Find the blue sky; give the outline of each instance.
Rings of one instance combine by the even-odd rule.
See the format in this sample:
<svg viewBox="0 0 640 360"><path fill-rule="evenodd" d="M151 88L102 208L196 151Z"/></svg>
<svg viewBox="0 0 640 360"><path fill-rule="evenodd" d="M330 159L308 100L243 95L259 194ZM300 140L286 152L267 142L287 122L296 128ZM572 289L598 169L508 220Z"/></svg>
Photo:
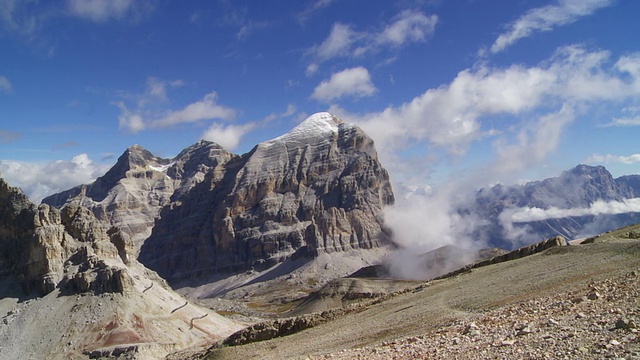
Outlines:
<svg viewBox="0 0 640 360"><path fill-rule="evenodd" d="M0 175L35 199L94 179L108 169L129 145L139 144L160 156L170 157L202 138L218 142L234 153L247 152L253 145L284 133L314 112L329 111L359 125L375 139L384 166L388 168L398 191L420 187L438 187L455 179L476 186L552 176L579 163L604 164L616 175L638 173L640 157L637 141L640 123L640 27L640 2L633 0L492 0L406 1L366 0L250 1L87 0L0 0Z"/></svg>

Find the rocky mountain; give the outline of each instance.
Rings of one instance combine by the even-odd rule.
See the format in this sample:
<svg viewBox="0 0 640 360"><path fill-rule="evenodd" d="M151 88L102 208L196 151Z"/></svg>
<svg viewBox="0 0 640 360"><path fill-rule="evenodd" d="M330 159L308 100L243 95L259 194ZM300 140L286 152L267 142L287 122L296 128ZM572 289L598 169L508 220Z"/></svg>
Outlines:
<svg viewBox="0 0 640 360"><path fill-rule="evenodd" d="M314 256L321 252L338 252L376 248L391 242L379 215L383 206L393 203L394 199L387 171L379 164L373 141L358 127L345 123L329 113L319 113L310 117L285 135L258 145L244 155L231 154L215 143L201 141L183 151L173 159L160 159L138 145L129 148L118 160L115 166L92 184L80 186L44 199L42 202L58 208L74 200L92 211L98 219L117 228L130 237L141 262L171 280L200 277L219 272L235 272L250 269L264 269L288 258L301 255Z"/></svg>
<svg viewBox="0 0 640 360"><path fill-rule="evenodd" d="M538 241L558 235L571 239L581 235L596 234L640 221L640 213L633 211L625 211L621 212L602 210L587 211L596 203L606 203L621 202L640 197L640 175L631 175L615 178L602 166L579 165L574 168L564 172L560 176L538 181L529 182L524 185L505 186L501 185L482 189L476 194L475 203L461 212L473 213L488 221L476 231L476 236L488 239L493 246L511 248L520 244ZM531 220L523 219L513 219L513 212L532 209L548 210L553 208L555 213L537 218L530 216Z"/></svg>
<svg viewBox="0 0 640 360"><path fill-rule="evenodd" d="M46 204L35 206L16 188L11 187L0 178L0 317L0 358L84 358L88 355L133 354L144 353L157 356L201 342L215 341L240 328L237 324L206 309L192 305L170 289L162 279L136 261L131 240L126 233L114 227L108 227L91 212L75 201L69 202L59 210Z"/></svg>
<svg viewBox="0 0 640 360"><path fill-rule="evenodd" d="M320 113L312 116L285 135L257 145L249 153L231 159L218 171L206 173L205 179L171 205L163 208L150 236L141 248L140 260L166 278L174 280L205 276L217 272L231 272L251 269L262 270L288 258L302 255L314 256L321 252L345 252L351 250L375 248L390 243L389 235L383 228L380 214L382 207L394 201L387 171L379 164L373 141L358 127L343 122L329 113Z"/></svg>

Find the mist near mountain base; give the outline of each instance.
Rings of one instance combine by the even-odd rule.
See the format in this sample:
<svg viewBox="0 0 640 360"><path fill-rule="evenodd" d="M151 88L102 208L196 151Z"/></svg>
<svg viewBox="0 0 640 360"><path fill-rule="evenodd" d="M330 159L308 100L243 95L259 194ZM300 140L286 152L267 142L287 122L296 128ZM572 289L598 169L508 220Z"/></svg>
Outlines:
<svg viewBox="0 0 640 360"><path fill-rule="evenodd" d="M398 198L394 206L387 207L383 210L384 224L393 231L393 241L400 247L388 256L386 265L392 277L414 280L423 280L435 277L470 262L475 261L474 254L485 245L483 241L470 237L474 230L482 221L472 214L468 215L461 215L457 210L457 205L468 200L463 197L458 197L461 193L456 191L457 187L442 187L430 193L416 194L409 194ZM439 253L437 261L428 258L424 254L449 245L448 251Z"/></svg>

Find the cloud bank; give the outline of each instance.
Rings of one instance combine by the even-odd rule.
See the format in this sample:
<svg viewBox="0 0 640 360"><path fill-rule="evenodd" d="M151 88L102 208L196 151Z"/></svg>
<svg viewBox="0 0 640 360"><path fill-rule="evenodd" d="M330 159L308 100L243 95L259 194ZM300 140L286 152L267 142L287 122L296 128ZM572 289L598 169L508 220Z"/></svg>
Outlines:
<svg viewBox="0 0 640 360"><path fill-rule="evenodd" d="M100 165L93 162L88 155L83 153L76 156L69 160L59 160L46 163L24 162L8 160L0 160L0 176L6 180L10 185L18 185L25 194L36 204L48 195L66 190L77 185L90 183L107 171L110 165Z"/></svg>
<svg viewBox="0 0 640 360"><path fill-rule="evenodd" d="M384 225L392 229L393 239L400 247L397 251L393 252L386 261L392 276L405 279L424 280L441 274L441 271L450 271L456 268L474 260L473 251L485 247L484 239L472 238L472 231L482 221L473 214L460 214L457 209L469 200L464 196L470 194L463 190L466 186L461 182L453 182L446 186L435 189L419 189L403 194L396 193L397 199L396 204L383 210ZM430 269L425 266L423 254L447 245L451 245L451 251L444 255L448 257L442 269L440 265Z"/></svg>
<svg viewBox="0 0 640 360"><path fill-rule="evenodd" d="M541 209L536 207L528 208L518 208L505 210L500 215L500 220L504 222L519 223L548 220L549 219L556 219L570 217L576 217L592 215L594 216L601 215L613 215L634 212L640 212L640 198L635 198L617 202L608 202L600 200L593 203L587 208L574 208L566 209L554 207L547 209Z"/></svg>
<svg viewBox="0 0 640 360"><path fill-rule="evenodd" d="M491 67L485 64L459 72L451 82L428 90L410 101L397 106L390 106L379 112L363 114L352 114L337 106L332 106L330 110L346 120L357 123L375 140L384 160L390 158L409 144L425 143L428 148L443 149L455 156L464 155L472 143L488 136L494 137L494 148L497 154L492 170L501 173L519 170L541 161L556 148L567 125L590 108L602 104L619 104L640 95L640 54L629 54L612 61L610 53L606 51L590 51L581 46L567 46L557 50L553 56L536 66L513 65L506 67ZM501 128L506 128L508 132L499 132L492 125L494 121L502 121Z"/></svg>

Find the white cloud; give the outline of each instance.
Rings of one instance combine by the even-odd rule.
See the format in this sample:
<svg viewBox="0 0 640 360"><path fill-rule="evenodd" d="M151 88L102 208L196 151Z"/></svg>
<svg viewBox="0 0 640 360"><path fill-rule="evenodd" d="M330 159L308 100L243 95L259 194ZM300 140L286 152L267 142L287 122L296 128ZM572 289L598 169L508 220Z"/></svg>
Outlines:
<svg viewBox="0 0 640 360"><path fill-rule="evenodd" d="M136 111L132 111L122 102L114 103L122 110L119 119L119 125L121 129L126 129L133 133L150 128L164 128L186 123L192 123L207 120L219 119L220 120L230 120L235 118L236 114L235 110L217 103L217 93L212 92L205 95L203 99L190 104L179 110L167 112L161 116L150 120L145 115L146 110L144 106Z"/></svg>
<svg viewBox="0 0 640 360"><path fill-rule="evenodd" d="M333 74L329 80L322 81L315 89L312 95L313 98L323 101L329 101L347 96L357 98L370 96L374 94L377 90L371 81L370 75L367 69L363 67L356 67L347 69Z"/></svg>
<svg viewBox="0 0 640 360"><path fill-rule="evenodd" d="M119 125L119 129L125 129L133 133L136 133L143 130L147 127L143 118L140 114L130 111L123 102L118 102L113 103L120 108L121 112L120 116L118 117Z"/></svg>
<svg viewBox="0 0 640 360"><path fill-rule="evenodd" d="M4 92L5 93L10 93L12 90L12 85L10 81L4 76L0 76L0 91Z"/></svg>
<svg viewBox="0 0 640 360"><path fill-rule="evenodd" d="M627 156L617 156L609 154L605 155L594 154L585 160L585 162L590 164L607 163L616 163L631 164L640 162L640 154L634 154Z"/></svg>
<svg viewBox="0 0 640 360"><path fill-rule="evenodd" d="M217 104L217 92L212 92L208 94L201 100L188 105L181 110L168 112L164 117L151 121L152 127L167 127L183 123L191 123L203 120L219 119L224 120L230 120L236 117L236 113L233 109Z"/></svg>
<svg viewBox="0 0 640 360"><path fill-rule="evenodd" d="M352 45L359 36L358 34L351 29L349 25L339 23L335 23L332 27L330 35L316 48L314 52L321 60L325 60L340 56L347 56Z"/></svg>
<svg viewBox="0 0 640 360"><path fill-rule="evenodd" d="M160 100L167 100L167 87L179 87L184 85L184 82L180 80L166 81L161 80L155 77L148 77L147 82L147 95L150 97L156 98Z"/></svg>
<svg viewBox="0 0 640 360"><path fill-rule="evenodd" d="M318 71L319 67L316 63L312 63L308 65L306 69L305 74L307 77L311 77L312 76Z"/></svg>
<svg viewBox="0 0 640 360"><path fill-rule="evenodd" d="M380 112L361 115L348 114L338 107L330 109L350 121L358 123L377 143L377 147L383 152L396 151L409 144L425 140L428 145L448 150L452 154L464 154L471 142L497 132L493 131L491 121L497 115L507 115L507 121L521 121L523 115L535 117L529 121L524 121L524 128L519 130L516 122L514 130L501 135L513 137L516 141L504 139L496 143L496 149L522 154L535 150L537 161L554 149L559 137L551 131L561 131L572 119L575 108L583 111L593 104L604 102L620 102L640 95L640 77L631 71L640 61L636 55L622 57L626 73L621 73L620 60L612 67L606 67L610 62L610 53L603 51L589 52L577 45L559 49L555 55L537 66L529 67L514 65L504 68L492 68L480 63L476 68L461 71L450 83L430 89L406 103L396 106L390 106ZM511 167L520 167L512 162Z"/></svg>
<svg viewBox="0 0 640 360"><path fill-rule="evenodd" d="M31 7L33 4L25 1L13 0L0 0L0 24L5 30L19 34L29 39L32 39L36 32L40 29L42 20L42 15L35 12Z"/></svg>
<svg viewBox="0 0 640 360"><path fill-rule="evenodd" d="M462 215L457 211L458 205L467 201L462 195L467 194L462 183L452 182L446 186L435 189L423 187L422 193L413 190L409 196L402 196L401 187L394 185L394 190L400 190L396 195L396 204L383 209L384 224L391 229L394 241L401 248L389 258L389 264L390 270L394 276L410 279L426 279L439 274L447 270L451 271L474 259L448 259L444 267L449 269L426 269L421 255L427 252L446 245L453 245L459 248L468 249L483 248L483 239L471 238L470 234L478 223L479 219L473 215ZM461 254L452 254L454 257Z"/></svg>
<svg viewBox="0 0 640 360"><path fill-rule="evenodd" d="M367 53L378 51L384 47L400 47L408 43L426 41L434 32L439 18L435 15L428 16L419 11L405 10L396 15L391 21L378 31L364 32L355 31L349 24L334 23L328 37L320 44L309 49L306 53L315 57L316 63L339 57L356 57L363 56Z"/></svg>
<svg viewBox="0 0 640 360"><path fill-rule="evenodd" d="M327 7L332 4L335 0L317 0L309 5L308 5L306 9L297 15L297 19L299 23L304 24L316 13Z"/></svg>
<svg viewBox="0 0 640 360"><path fill-rule="evenodd" d="M575 208L565 209L554 207L547 209L542 209L534 207L530 208L522 208L510 209L503 211L500 215L500 220L504 222L519 223L563 218L568 217L575 217L591 215L612 215L633 212L640 212L640 198L633 198L618 202L607 202L600 200L593 203L587 208Z"/></svg>
<svg viewBox="0 0 640 360"><path fill-rule="evenodd" d="M614 118L612 122L608 123L603 126L640 126L640 116L636 117L628 118Z"/></svg>
<svg viewBox="0 0 640 360"><path fill-rule="evenodd" d="M59 160L46 163L38 163L7 160L0 160L0 174L10 185L19 187L33 202L38 203L45 197L52 194L66 190L76 185L91 183L98 177L104 174L110 165L100 165L95 163L89 158L87 154L80 154L69 160Z"/></svg>
<svg viewBox="0 0 640 360"><path fill-rule="evenodd" d="M530 10L513 23L509 25L508 31L500 35L491 47L491 52L497 53L512 45L518 41L531 35L536 32L549 31L558 26L570 24L577 21L581 18L592 14L599 9L612 5L615 0L559 0L556 5L548 5Z"/></svg>
<svg viewBox="0 0 640 360"><path fill-rule="evenodd" d="M228 150L232 150L236 149L244 135L255 128L255 123L249 123L241 125L228 125L217 123L213 123L205 132L202 137L202 139L215 142L222 146Z"/></svg>
<svg viewBox="0 0 640 360"><path fill-rule="evenodd" d="M393 23L389 24L382 32L377 35L377 42L383 44L390 44L395 46L399 46L405 43L423 41L435 31L435 27L438 21L438 15L427 16L420 12L405 10L396 16Z"/></svg>
<svg viewBox="0 0 640 360"><path fill-rule="evenodd" d="M278 119L289 117L293 115L294 115L297 110L296 106L293 104L289 104L284 112L280 113L272 113L265 117L262 121L263 123L267 123Z"/></svg>
<svg viewBox="0 0 640 360"><path fill-rule="evenodd" d="M565 127L574 120L575 116L574 111L570 106L564 105L559 111L542 116L529 125L522 128L514 139L518 140L514 143L509 143L503 139L496 141L494 145L497 154L497 158L494 163L491 169L493 173L502 174L507 174L522 170L529 166L542 162L548 155L555 151L560 141L561 136Z"/></svg>
<svg viewBox="0 0 640 360"><path fill-rule="evenodd" d="M112 18L115 19L121 19L130 11L134 3L134 0L67 0L68 8L72 15L98 22L103 22Z"/></svg>

